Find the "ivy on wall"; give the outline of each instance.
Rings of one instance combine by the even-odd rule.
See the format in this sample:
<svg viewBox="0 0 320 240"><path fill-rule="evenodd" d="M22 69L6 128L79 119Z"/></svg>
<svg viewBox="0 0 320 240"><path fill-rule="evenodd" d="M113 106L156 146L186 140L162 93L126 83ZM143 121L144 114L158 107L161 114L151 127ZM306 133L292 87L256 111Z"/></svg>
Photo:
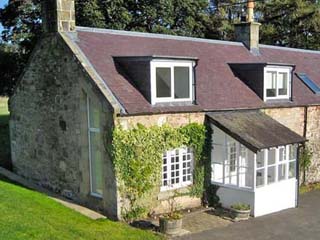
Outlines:
<svg viewBox="0 0 320 240"><path fill-rule="evenodd" d="M161 126L153 126L148 128L140 124L134 128L129 130L125 130L120 127L115 128L113 134L113 142L112 146L113 160L122 198L127 200L129 204L122 209L122 215L124 219L129 221L140 217L144 215L149 211L151 206L143 203L142 199L151 194L159 191L161 183L162 161L162 155L165 151L183 146L187 146L192 148L194 153L194 168L193 179L194 183L190 188L188 194L192 196L202 197L204 190L204 177L205 173L204 168L206 164L207 154L205 153L206 129L204 125L192 123L185 126L174 128L167 125Z"/></svg>

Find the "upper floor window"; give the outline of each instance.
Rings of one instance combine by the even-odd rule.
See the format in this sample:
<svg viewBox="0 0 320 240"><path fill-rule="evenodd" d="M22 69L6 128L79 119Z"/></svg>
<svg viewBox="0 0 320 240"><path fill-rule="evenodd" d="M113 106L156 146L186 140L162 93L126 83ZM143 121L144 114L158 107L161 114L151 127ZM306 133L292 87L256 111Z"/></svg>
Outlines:
<svg viewBox="0 0 320 240"><path fill-rule="evenodd" d="M291 68L285 67L265 67L264 74L264 100L281 99L289 99L291 96Z"/></svg>
<svg viewBox="0 0 320 240"><path fill-rule="evenodd" d="M152 104L158 103L169 102L192 102L193 98L193 61L175 61L153 60L151 63L151 86Z"/></svg>

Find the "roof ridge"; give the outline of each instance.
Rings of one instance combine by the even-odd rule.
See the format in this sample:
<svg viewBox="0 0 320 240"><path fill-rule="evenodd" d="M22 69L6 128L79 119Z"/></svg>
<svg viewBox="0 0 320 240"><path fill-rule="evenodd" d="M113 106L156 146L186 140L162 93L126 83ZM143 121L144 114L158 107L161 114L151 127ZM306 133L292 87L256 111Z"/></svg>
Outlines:
<svg viewBox="0 0 320 240"><path fill-rule="evenodd" d="M243 43L239 42L232 41L220 40L201 38L181 36L171 35L166 34L150 33L141 32L133 31L117 30L100 28L84 27L78 26L75 28L79 31L89 32L102 33L118 35L122 35L138 37L156 38L173 40L186 41L200 42L216 44L221 44L239 46L244 46ZM298 48L294 48L278 46L262 44L259 44L260 47L265 48L270 48L274 49L301 52L320 54L320 51L315 50L311 50Z"/></svg>
<svg viewBox="0 0 320 240"><path fill-rule="evenodd" d="M260 47L264 48L268 48L280 50L294 51L299 52L309 53L320 54L320 50L313 50L297 48L285 47L281 46L269 45L263 44L259 44Z"/></svg>
<svg viewBox="0 0 320 240"><path fill-rule="evenodd" d="M131 31L117 30L100 28L82 27L77 26L75 30L86 32L102 33L118 35L123 35L137 37L155 38L162 39L174 40L185 41L201 42L206 43L221 44L239 46L244 46L243 43L239 42L232 41L218 40L202 38L190 37L173 35L163 34L154 33L150 33Z"/></svg>

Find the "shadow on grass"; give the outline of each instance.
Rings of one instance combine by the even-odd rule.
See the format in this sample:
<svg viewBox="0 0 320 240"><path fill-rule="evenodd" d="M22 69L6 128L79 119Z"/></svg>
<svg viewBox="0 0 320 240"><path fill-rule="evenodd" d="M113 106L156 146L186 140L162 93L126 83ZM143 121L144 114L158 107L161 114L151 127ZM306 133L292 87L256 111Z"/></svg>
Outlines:
<svg viewBox="0 0 320 240"><path fill-rule="evenodd" d="M10 145L9 126L9 115L0 115L0 166L5 168L9 170L12 170L11 156L10 151Z"/></svg>

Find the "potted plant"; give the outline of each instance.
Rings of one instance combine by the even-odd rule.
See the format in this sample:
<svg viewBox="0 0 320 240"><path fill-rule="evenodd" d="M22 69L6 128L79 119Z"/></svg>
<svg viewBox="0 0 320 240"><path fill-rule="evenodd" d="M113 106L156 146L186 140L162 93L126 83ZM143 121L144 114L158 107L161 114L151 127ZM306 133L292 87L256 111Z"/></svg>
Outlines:
<svg viewBox="0 0 320 240"><path fill-rule="evenodd" d="M168 198L169 211L170 212L159 217L159 220L160 232L166 234L170 235L174 235L178 234L181 231L182 227L182 217L183 217L182 213L178 210L175 197L179 196L175 192L173 196Z"/></svg>
<svg viewBox="0 0 320 240"><path fill-rule="evenodd" d="M231 206L231 214L233 219L238 220L245 220L249 219L250 214L251 210L250 205L242 203L238 203Z"/></svg>

